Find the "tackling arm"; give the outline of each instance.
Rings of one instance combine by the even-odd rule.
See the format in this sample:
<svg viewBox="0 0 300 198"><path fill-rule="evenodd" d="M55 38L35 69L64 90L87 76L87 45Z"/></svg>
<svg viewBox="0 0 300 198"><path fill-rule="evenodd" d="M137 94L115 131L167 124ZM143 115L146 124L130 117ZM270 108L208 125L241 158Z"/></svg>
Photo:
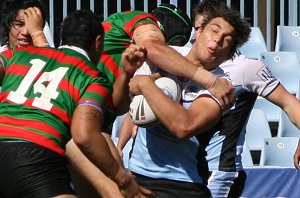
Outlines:
<svg viewBox="0 0 300 198"><path fill-rule="evenodd" d="M100 133L103 120L103 114L97 109L88 105L81 105L76 108L73 117L71 127L71 131L74 142L83 153L90 161L106 175L116 182L119 188L121 193L126 197L130 197L139 194L148 193L152 193L140 187L139 187L135 181L130 173L126 173L124 168L117 161L113 156L106 141L104 136Z"/></svg>
<svg viewBox="0 0 300 198"><path fill-rule="evenodd" d="M134 32L133 38L135 43L145 47L147 51L147 58L150 62L164 70L170 73L185 77L192 80L196 82L211 92L220 102L221 106L225 108L233 102L234 98L233 86L226 80L222 78L218 78L210 72L203 69L201 65L196 65L188 60L171 48L166 44L161 31L159 28L152 24L146 24L138 27Z"/></svg>

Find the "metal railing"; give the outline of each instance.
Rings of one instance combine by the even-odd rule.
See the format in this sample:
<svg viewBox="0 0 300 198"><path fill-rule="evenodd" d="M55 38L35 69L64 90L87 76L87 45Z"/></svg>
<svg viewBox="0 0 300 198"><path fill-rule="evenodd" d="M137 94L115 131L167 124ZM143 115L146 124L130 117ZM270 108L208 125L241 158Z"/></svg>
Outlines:
<svg viewBox="0 0 300 198"><path fill-rule="evenodd" d="M298 9L299 0L226 0L228 6L238 9L243 17L250 19L251 25L260 27L264 35L268 50L273 50L274 43L276 35L276 25L298 25L299 17L299 7ZM162 3L171 3L181 8L185 8L187 14L191 17L193 5L200 0L171 0L167 1L157 0L94 0L76 0L70 1L66 0L62 0L62 10L58 4L61 4L61 0L47 0L49 3L49 22L51 33L57 41L57 28L59 24L68 13L73 9L89 8L93 11L103 16L103 19L107 18L112 13L130 9L138 9L147 12L151 11L153 8ZM62 14L58 14L58 12L62 12ZM62 18L55 18L59 16Z"/></svg>

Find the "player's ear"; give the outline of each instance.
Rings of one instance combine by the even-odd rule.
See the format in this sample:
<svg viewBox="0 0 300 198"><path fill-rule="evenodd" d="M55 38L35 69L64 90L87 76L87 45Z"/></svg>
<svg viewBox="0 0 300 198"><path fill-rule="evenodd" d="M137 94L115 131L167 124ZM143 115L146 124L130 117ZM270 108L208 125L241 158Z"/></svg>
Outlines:
<svg viewBox="0 0 300 198"><path fill-rule="evenodd" d="M196 40L201 33L202 33L203 29L204 28L200 27L195 31L195 34Z"/></svg>
<svg viewBox="0 0 300 198"><path fill-rule="evenodd" d="M99 52L103 50L103 37L100 35L98 35L95 40L95 49L98 53Z"/></svg>

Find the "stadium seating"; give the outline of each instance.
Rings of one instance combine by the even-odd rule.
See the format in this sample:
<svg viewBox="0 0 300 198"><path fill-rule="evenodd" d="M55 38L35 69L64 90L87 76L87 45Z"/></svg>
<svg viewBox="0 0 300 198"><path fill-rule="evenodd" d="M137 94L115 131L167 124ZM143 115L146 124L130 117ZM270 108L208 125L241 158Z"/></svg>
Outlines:
<svg viewBox="0 0 300 198"><path fill-rule="evenodd" d="M272 137L271 132L268 121L267 120L264 111L260 109L252 109L246 127L246 131L245 140L247 141L250 151L261 151L263 144L264 138L267 138Z"/></svg>
<svg viewBox="0 0 300 198"><path fill-rule="evenodd" d="M280 115L280 111L281 109L277 106L272 103L266 99L262 97L258 97L255 102L253 109L259 109L263 110L266 116L267 121L270 122L279 122Z"/></svg>
<svg viewBox="0 0 300 198"><path fill-rule="evenodd" d="M249 148L247 141L245 141L243 146L243 150L242 155L241 153L243 167L252 167L254 165L253 162L253 161L250 149Z"/></svg>
<svg viewBox="0 0 300 198"><path fill-rule="evenodd" d="M248 57L249 58L255 59L259 59L260 53L261 52L266 52L268 51L266 45L264 38L261 31L259 27L251 27L251 31L249 40L240 48L241 55L242 54Z"/></svg>
<svg viewBox="0 0 300 198"><path fill-rule="evenodd" d="M262 52L259 59L265 64L267 65L273 75L279 79L282 84L290 93L295 94L299 93L300 85L299 87L300 69L300 63L295 52L281 52L283 51L277 52L273 51L271 52ZM261 109L265 111L268 122L278 122L280 117L280 108L275 105L262 97L258 97L254 105L254 109Z"/></svg>
<svg viewBox="0 0 300 198"><path fill-rule="evenodd" d="M297 53L299 58L300 56L300 47L299 49L300 43L300 26L288 26L278 25L277 28L277 34L276 38L275 51L293 51Z"/></svg>
<svg viewBox="0 0 300 198"><path fill-rule="evenodd" d="M266 138L264 141L264 145L261 154L260 162L260 166L275 166L290 167L294 167L293 160L293 156L295 151L297 147L299 138L295 137L275 137L271 138Z"/></svg>
<svg viewBox="0 0 300 198"><path fill-rule="evenodd" d="M278 137L300 137L300 130L291 122L286 114L283 110L281 110L280 115L280 117L278 127Z"/></svg>
<svg viewBox="0 0 300 198"><path fill-rule="evenodd" d="M295 52L282 52L284 51L277 52L273 51L271 52L262 52L260 55L260 60L266 64L274 76L278 78L281 82L284 87L292 94L296 94L296 92L300 76L300 68L299 61Z"/></svg>

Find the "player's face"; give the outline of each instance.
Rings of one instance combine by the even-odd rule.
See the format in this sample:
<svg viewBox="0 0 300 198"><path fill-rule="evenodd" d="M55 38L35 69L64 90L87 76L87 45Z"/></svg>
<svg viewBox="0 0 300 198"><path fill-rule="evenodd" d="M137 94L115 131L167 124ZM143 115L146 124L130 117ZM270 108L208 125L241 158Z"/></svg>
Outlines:
<svg viewBox="0 0 300 198"><path fill-rule="evenodd" d="M29 33L26 28L24 18L24 9L20 10L19 11L10 29L9 34L9 44L10 48L17 46L17 47L24 46L32 45L32 42L31 37L29 34Z"/></svg>
<svg viewBox="0 0 300 198"><path fill-rule="evenodd" d="M235 29L226 21L222 17L218 17L213 19L207 24L205 28L197 31L198 36L197 36L195 44L194 44L197 50L197 56L201 63L209 68L206 69L213 69L229 58L231 55L232 46L234 41L235 35Z"/></svg>

